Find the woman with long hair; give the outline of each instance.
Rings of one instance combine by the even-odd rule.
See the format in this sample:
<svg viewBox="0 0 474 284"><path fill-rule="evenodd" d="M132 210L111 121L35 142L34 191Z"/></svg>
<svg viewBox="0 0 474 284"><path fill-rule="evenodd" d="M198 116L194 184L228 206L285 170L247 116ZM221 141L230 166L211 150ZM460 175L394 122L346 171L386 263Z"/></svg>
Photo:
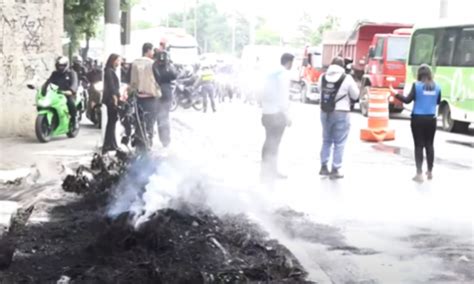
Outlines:
<svg viewBox="0 0 474 284"><path fill-rule="evenodd" d="M426 64L422 64L419 68L417 74L417 80L413 85L411 91L407 97L396 95L396 98L407 104L414 101L414 105L411 117L411 127L415 148L416 176L412 179L417 182L423 182L424 180L422 167L424 158L423 151L426 150L427 166L427 170L426 175L429 181L434 177L432 173L434 161L434 140L437 124L437 107L441 100L441 88L434 82L431 68Z"/></svg>
<svg viewBox="0 0 474 284"><path fill-rule="evenodd" d="M105 153L109 151L114 151L118 149L115 131L116 127L116 123L118 119L118 104L120 96L120 82L118 77L116 73L116 69L121 66L121 59L119 55L115 54L111 54L108 59L104 71L104 85L102 103L107 106L107 116L108 116L105 136L104 143L102 148L102 152Z"/></svg>

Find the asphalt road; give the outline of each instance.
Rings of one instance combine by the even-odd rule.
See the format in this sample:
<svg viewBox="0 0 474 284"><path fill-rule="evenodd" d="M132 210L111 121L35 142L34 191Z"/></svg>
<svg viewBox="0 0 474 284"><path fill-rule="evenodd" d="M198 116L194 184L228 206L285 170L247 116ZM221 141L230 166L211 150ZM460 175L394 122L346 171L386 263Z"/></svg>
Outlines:
<svg viewBox="0 0 474 284"><path fill-rule="evenodd" d="M407 113L391 119L390 126L397 132L395 141L374 144L360 141L359 132L368 122L358 113L351 114L351 132L346 149L343 170L346 178L339 181L332 181L318 177L321 140L321 129L318 106L295 103L292 107L293 126L286 131L281 147L280 168L290 177L271 188L259 184L260 152L264 137L258 107L237 103L218 105L218 112L205 114L194 111L179 111L172 114L172 143L171 154L179 159L189 171L178 173L183 175L199 173L206 176L208 186L203 201L218 213L244 213L262 224L268 231L291 249L310 272L312 278L320 283L472 283L474 279L474 258L472 202L474 195L472 187L474 148L474 130L467 134L455 134L438 131L436 135L434 181L416 184L410 181L415 172L411 134ZM0 169L10 169L34 166L38 168L43 182L58 180L65 168L86 160L100 144L100 131L86 124L76 139L59 138L47 144L40 144L32 139L0 139L1 155ZM276 211L284 208L294 210L303 215L281 217ZM193 198L193 194L178 192L176 197ZM12 193L1 192L0 199L9 199ZM23 194L15 198L27 198L28 190Z"/></svg>

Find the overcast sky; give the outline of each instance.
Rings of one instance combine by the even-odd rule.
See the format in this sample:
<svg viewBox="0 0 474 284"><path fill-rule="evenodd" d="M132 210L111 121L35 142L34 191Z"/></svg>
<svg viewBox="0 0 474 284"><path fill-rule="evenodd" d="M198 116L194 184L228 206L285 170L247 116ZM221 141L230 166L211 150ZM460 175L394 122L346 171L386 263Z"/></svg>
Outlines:
<svg viewBox="0 0 474 284"><path fill-rule="evenodd" d="M272 28L283 33L291 32L295 28L297 20L305 11L313 15L315 19L323 19L327 15L333 15L341 18L341 29L350 30L356 21L363 19L374 21L390 22L413 23L438 20L440 12L440 0L331 0L327 1L315 0L215 0L221 10L238 10L248 15L254 14L265 17ZM132 18L158 22L160 18L164 18L168 12L183 10L185 6L192 7L197 0L142 0L142 7L135 7ZM467 18L474 19L474 0L448 0L449 5L448 16L452 18Z"/></svg>

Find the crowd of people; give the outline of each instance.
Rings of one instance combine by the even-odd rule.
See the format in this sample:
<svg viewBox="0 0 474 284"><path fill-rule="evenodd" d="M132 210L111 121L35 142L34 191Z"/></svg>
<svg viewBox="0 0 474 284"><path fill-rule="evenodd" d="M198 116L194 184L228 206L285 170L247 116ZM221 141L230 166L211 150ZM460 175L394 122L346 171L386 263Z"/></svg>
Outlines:
<svg viewBox="0 0 474 284"><path fill-rule="evenodd" d="M167 148L171 142L170 120L169 115L171 102L173 98L173 81L179 77L177 69L171 62L164 43L156 48L150 43L144 43L142 50L142 56L131 63L126 74L122 74L122 78L117 77L117 69L123 67L122 60L118 54L110 54L104 69L104 84L102 102L107 108L107 122L104 141L102 149L103 153L118 150L115 131L117 122L121 121L125 129L125 136L121 142L127 145L130 141L137 149L149 149L153 144L154 126L157 125L159 139L163 147ZM334 179L339 179L344 177L341 171L343 164L344 149L350 130L350 104L359 99L359 89L351 74L347 74L344 58L335 57L326 72L320 77L321 101L320 119L322 127L322 147L320 153L321 166L319 174ZM272 182L287 177L278 171L278 156L280 144L286 128L291 126L289 102L291 77L289 72L292 68L294 58L292 54L286 53L281 56L281 67L266 75L260 104L262 108L262 123L265 130L265 139L262 149L261 180ZM422 167L424 158L423 151L426 150L427 166L426 178L433 179L434 149L433 145L436 129L436 106L440 103L441 93L440 87L433 81L432 71L428 65L424 64L419 67L417 80L413 85L408 96L396 95L397 98L405 103L414 103L411 121L411 126L415 148L416 174L413 180L419 182L424 180ZM73 126L77 125L74 96L77 91L79 79L86 75L78 59L74 59L73 68L69 68L67 57L59 57L56 62L56 69L43 86L43 93L49 84L55 84L67 98L67 103ZM216 112L215 97L214 71L208 65L204 65L198 69L195 85L200 87L203 103L203 109L206 113L209 99L212 110ZM129 84L126 94L121 93L121 80Z"/></svg>
<svg viewBox="0 0 474 284"><path fill-rule="evenodd" d="M351 74L346 74L344 58L335 57L325 73L320 77L319 84L321 91L321 105L320 119L322 127L322 147L320 153L321 168L319 174L334 179L340 179L344 177L341 171L343 164L344 149L350 130L350 103L359 99L359 89ZM262 99L262 121L265 131L265 140L262 150L262 161L261 176L264 181L272 182L278 179L285 179L287 176L278 171L278 156L280 143L286 128L292 125L289 108L290 77L289 72L293 66L294 55L284 53L281 57L281 67L267 76ZM419 67L417 81L413 84L410 94L406 97L396 94L397 98L405 103L415 102L411 117L411 127L415 148L416 174L413 180L417 182L423 182L423 164L424 156L422 151L426 149L427 165L426 176L430 181L433 177L434 149L433 145L436 129L436 110L441 98L441 89L433 80L432 71L428 65L424 64Z"/></svg>

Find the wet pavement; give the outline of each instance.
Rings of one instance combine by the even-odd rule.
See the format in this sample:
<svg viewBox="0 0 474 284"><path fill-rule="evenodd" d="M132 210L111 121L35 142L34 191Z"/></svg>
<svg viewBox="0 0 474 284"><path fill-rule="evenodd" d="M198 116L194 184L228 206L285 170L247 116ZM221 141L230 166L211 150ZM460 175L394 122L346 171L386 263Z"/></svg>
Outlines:
<svg viewBox="0 0 474 284"><path fill-rule="evenodd" d="M295 104L292 108L293 126L286 131L282 144L280 161L281 169L289 176L288 180L280 181L271 189L259 183L260 152L264 137L257 107L237 103L220 105L217 114L204 114L193 111L181 111L172 114L172 146L170 155L183 165L170 170L169 174L182 176L199 175L205 179L205 191L197 195L189 190L167 191L168 197L199 200L219 215L245 213L251 220L259 223L271 236L290 249L309 273L311 280L323 283L474 283L474 231L472 207L473 196L472 183L474 148L474 132L465 135L437 132L435 148L436 158L433 181L417 184L410 181L415 171L409 122L406 117L392 120L389 125L396 130L396 140L378 144L365 143L359 140L359 129L366 126L366 118L354 113L351 118L351 132L346 149L343 180L333 181L318 177L321 127L319 120L319 106ZM27 151L34 151L34 158L40 161L43 153L45 168L54 168L53 173L60 173L63 160L72 163L96 146L99 134L96 129L83 132L78 139L52 142L47 147L32 142ZM9 157L10 164L16 163L14 157ZM12 144L8 151L18 149ZM159 189L150 193L161 195ZM29 166L28 161L19 166Z"/></svg>

